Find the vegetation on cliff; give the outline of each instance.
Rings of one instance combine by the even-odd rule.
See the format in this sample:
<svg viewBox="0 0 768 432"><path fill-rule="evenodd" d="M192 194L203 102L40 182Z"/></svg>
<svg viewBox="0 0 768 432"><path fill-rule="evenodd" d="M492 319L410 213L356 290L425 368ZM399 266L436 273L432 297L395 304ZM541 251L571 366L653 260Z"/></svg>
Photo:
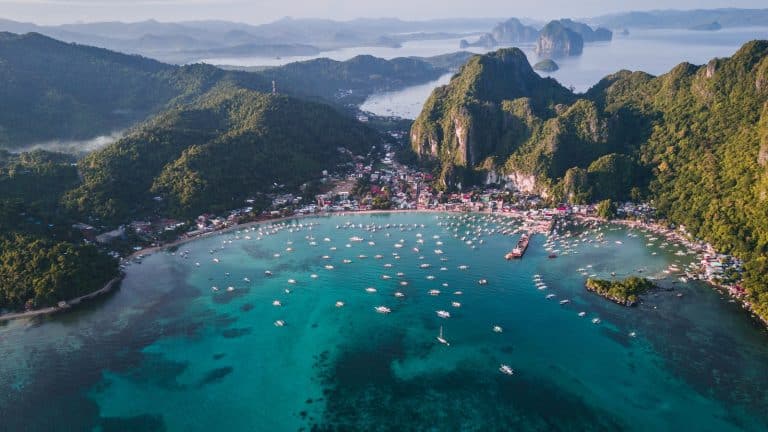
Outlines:
<svg viewBox="0 0 768 432"><path fill-rule="evenodd" d="M492 73L476 66L492 61L500 52L472 61L448 85L435 91L412 128L413 151L424 161L437 164L437 185L444 188L482 180L493 171L523 190L546 193L553 201L565 200L580 203L600 200L651 199L663 217L674 223L684 225L694 237L707 240L720 250L746 259L744 284L758 313L768 318L768 214L765 210L768 197L768 41L753 41L745 45L730 58L713 60L703 67L684 63L658 78L641 72L622 71L607 77L586 93L578 96L567 91L548 92L534 91L544 84L528 76L528 61L497 63L503 71ZM487 96L477 90L511 86L525 91L499 91Z"/></svg>

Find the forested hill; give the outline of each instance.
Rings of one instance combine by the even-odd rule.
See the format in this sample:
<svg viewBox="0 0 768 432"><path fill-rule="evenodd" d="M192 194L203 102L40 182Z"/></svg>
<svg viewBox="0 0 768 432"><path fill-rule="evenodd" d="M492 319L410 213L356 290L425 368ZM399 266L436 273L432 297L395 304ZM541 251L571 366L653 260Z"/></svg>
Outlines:
<svg viewBox="0 0 768 432"><path fill-rule="evenodd" d="M747 286L762 316L768 317L768 121L768 41L754 41L746 44L730 58L716 59L701 67L684 63L658 78L641 72L623 71L605 78L585 95L576 95L549 85L529 73L529 66L520 53L501 51L474 59L446 86L435 90L412 129L412 146L422 159L437 163L438 185L444 187L498 178L515 183L519 189L543 193L556 201L586 202L601 199L648 199L654 202L662 214L673 222L685 225L691 233L747 260ZM517 60L500 62L496 59L513 55Z"/></svg>
<svg viewBox="0 0 768 432"><path fill-rule="evenodd" d="M120 223L132 218L156 214L189 217L205 212L227 210L244 205L244 200L261 192L269 192L274 183L282 183L291 191L303 183L320 177L323 170L332 170L339 164L353 161L352 155L365 155L380 141L377 133L358 122L339 113L329 106L278 95L265 94L224 84L212 90L195 103L169 110L119 141L89 155L79 163L83 180L81 185L67 194L63 202L74 212L98 217L105 221ZM163 201L159 205L154 197L160 197Z"/></svg>
<svg viewBox="0 0 768 432"><path fill-rule="evenodd" d="M207 65L172 66L134 55L127 55L103 49L61 42L35 33L24 34L0 33L0 102L0 148L19 148L30 144L55 140L81 140L131 127L165 109L194 101L218 84L227 83L242 88L271 93L274 79L280 93L341 105L361 102L371 93L380 89L394 89L435 79L447 71L446 65L431 64L429 59L404 59L384 60L362 55L343 63L322 59L254 72L226 70Z"/></svg>

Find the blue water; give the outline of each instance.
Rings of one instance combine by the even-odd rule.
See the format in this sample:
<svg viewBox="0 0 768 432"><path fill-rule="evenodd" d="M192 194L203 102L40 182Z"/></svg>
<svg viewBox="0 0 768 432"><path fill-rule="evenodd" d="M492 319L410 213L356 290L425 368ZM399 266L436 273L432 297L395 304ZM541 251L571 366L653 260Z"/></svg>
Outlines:
<svg viewBox="0 0 768 432"><path fill-rule="evenodd" d="M15 321L0 328L0 419L7 430L289 430L633 430L760 431L768 426L768 335L734 304L703 284L664 279L659 283L670 290L653 291L638 308L623 308L585 291L579 268L603 277L639 274L661 277L672 262L684 267L696 257L674 255L682 247L656 242L648 248L644 233L606 225L600 229L605 241L559 243L560 257L548 260L544 237L537 234L523 260L508 262L502 258L518 237L499 233L519 225L513 219L408 213L310 218L221 234L183 245L177 251L157 253L130 267L119 292L71 313L33 321ZM441 345L435 339L442 325L450 346ZM548 289L536 290L533 274L540 274ZM502 362L516 370L512 377L498 372ZM376 314L374 306L390 306L391 314ZM450 311L450 319L438 318L436 310ZM442 291L437 297L427 294L432 288ZM503 333L492 332L494 324L503 327Z"/></svg>

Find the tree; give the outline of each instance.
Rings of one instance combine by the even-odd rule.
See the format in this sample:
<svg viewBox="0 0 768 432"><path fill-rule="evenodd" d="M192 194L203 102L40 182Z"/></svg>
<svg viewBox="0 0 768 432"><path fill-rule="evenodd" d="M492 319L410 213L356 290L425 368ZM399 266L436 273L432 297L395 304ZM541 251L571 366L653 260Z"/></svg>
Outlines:
<svg viewBox="0 0 768 432"><path fill-rule="evenodd" d="M612 200L606 199L607 200L600 201L597 206L597 212L598 216L604 219L610 219L614 217L616 213L616 207Z"/></svg>

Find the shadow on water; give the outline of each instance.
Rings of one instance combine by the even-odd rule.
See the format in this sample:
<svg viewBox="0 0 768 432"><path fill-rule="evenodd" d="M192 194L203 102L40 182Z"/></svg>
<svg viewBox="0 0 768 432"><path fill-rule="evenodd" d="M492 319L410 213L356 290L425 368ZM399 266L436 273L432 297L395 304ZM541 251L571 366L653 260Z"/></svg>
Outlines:
<svg viewBox="0 0 768 432"><path fill-rule="evenodd" d="M404 334L395 334L378 340L366 347L344 347L336 359L318 359L317 365L324 384L325 410L321 420L310 427L312 431L381 430L462 430L495 431L524 430L539 431L576 430L601 430L612 431L626 429L620 419L607 412L588 405L577 395L565 391L554 383L540 377L528 377L518 374L510 378L495 371L480 370L480 365L468 362L449 372L439 372L405 380L397 378L392 372L391 363L405 358Z"/></svg>

